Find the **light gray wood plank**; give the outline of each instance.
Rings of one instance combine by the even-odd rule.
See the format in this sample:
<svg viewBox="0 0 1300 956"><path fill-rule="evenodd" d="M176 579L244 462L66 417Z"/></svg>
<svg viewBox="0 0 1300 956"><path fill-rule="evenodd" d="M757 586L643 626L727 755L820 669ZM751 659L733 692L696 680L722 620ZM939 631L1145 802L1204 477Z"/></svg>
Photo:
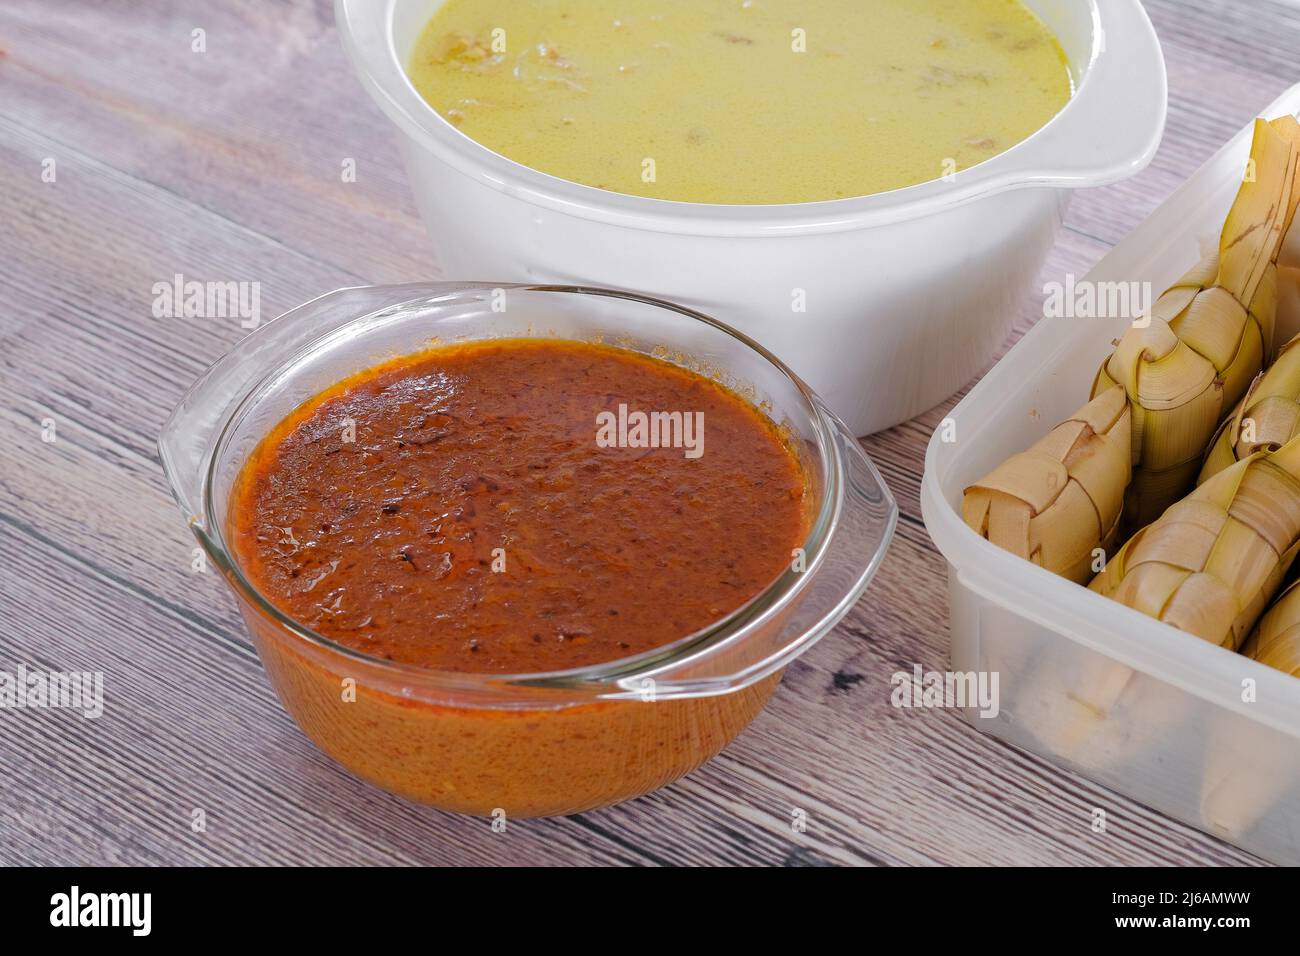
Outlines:
<svg viewBox="0 0 1300 956"><path fill-rule="evenodd" d="M234 321L155 320L149 313L152 283L171 277L260 280L267 317L338 285L415 279L436 273L397 160L394 135L354 81L338 47L328 2L181 4L12 1L0 13L0 431L0 662L106 670L111 708L100 722L36 711L0 716L0 770L10 782L0 800L0 863L622 863L626 864L1249 863L1251 856L977 732L950 712L898 712L888 705L889 677L896 669L945 667L948 643L944 566L921 526L918 492L924 443L955 399L867 442L903 509L896 546L870 593L840 628L791 668L771 705L723 756L675 786L626 805L568 820L519 822L497 835L483 823L412 806L357 781L316 752L277 705L221 582L189 571L191 541L163 483L153 447L160 424L191 379L243 334ZM1150 169L1126 183L1077 195L1041 278L1085 271L1229 137L1293 81L1300 15L1290 3L1159 0L1148 4L1170 62L1171 114L1165 143ZM1019 311L1014 342L1042 311L1036 295ZM1091 834L1089 812L1106 807L1111 832ZM208 30L209 53L189 52L189 30ZM189 811L208 810L208 832L189 832ZM338 163L358 159L358 183L342 183ZM57 158L58 182L40 182L40 161ZM58 421L59 441L40 442L42 417ZM794 807L809 813L806 834L789 828Z"/></svg>

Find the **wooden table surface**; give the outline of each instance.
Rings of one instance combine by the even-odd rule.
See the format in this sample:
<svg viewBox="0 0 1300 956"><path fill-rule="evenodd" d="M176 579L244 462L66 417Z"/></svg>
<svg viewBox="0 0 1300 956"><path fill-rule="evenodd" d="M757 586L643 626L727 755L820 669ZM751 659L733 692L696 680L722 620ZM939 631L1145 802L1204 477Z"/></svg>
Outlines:
<svg viewBox="0 0 1300 956"><path fill-rule="evenodd" d="M948 651L945 566L926 535L917 500L924 445L951 403L866 441L903 511L889 560L848 620L793 666L769 708L722 756L674 786L620 807L564 819L516 822L499 834L486 823L409 804L359 781L318 753L278 705L220 577L190 570L193 542L163 480L154 444L163 421L190 382L244 333L237 319L155 319L153 284L174 277L259 282L266 317L339 286L418 280L438 274L397 158L395 133L355 82L338 45L328 1L7 0L0 9L0 667L104 671L107 709L98 721L61 711L0 711L0 863L1020 864L1253 863L1254 857L973 730L953 712L896 710L889 705L890 673L914 665L944 670ZM1077 195L1043 278L1083 273L1221 144L1299 77L1300 11L1293 0L1150 0L1169 66L1170 112L1164 144L1151 167L1131 181ZM1108 832L1091 832L1092 808L1108 810ZM1024 307L1017 335L1042 311L1034 297ZM792 832L791 808L807 810L807 832ZM193 30L205 30L206 53L192 52ZM355 159L356 182L342 182L341 165ZM44 420L54 420L56 441L41 440Z"/></svg>

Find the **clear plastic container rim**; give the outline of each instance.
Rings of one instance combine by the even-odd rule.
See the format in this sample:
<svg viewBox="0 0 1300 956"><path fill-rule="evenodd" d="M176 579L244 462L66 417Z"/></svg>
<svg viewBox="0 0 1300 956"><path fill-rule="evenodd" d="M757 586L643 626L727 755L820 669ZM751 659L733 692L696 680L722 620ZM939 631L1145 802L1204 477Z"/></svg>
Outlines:
<svg viewBox="0 0 1300 956"><path fill-rule="evenodd" d="M1300 738L1300 680L1237 653L1190 637L1186 633L1057 576L988 542L969 528L947 497L948 470L942 437L937 429L927 446L920 498L926 529L961 586L993 604L1132 669L1278 731ZM1008 379L1017 381L1074 347L1071 339L1058 336L1050 322L1038 322L948 414L973 443L1018 401L1013 391L1004 387ZM1154 243L1144 234L1148 224L1175 209L1178 222L1186 210L1202 208L1207 171L1219 169L1248 153L1254 123L1237 133L1132 233L1121 240L1080 282L1110 277L1110 260L1138 247L1137 261L1146 263L1161 256L1160 241L1169 242L1168 233L1160 230ZM1281 95L1258 115L1269 117L1300 110L1300 83ZM1246 675L1255 681L1258 695L1252 703L1242 700L1240 680Z"/></svg>

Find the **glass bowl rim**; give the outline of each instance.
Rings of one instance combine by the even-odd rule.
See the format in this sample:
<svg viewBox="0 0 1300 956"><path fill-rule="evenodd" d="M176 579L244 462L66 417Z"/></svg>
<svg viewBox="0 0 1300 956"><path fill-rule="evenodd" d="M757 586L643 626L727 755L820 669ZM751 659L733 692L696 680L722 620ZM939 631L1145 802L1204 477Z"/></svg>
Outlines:
<svg viewBox="0 0 1300 956"><path fill-rule="evenodd" d="M476 284L436 296L416 296L411 300L360 314L348 321L347 327L384 314L480 294L487 288L616 298L675 313L718 330L775 368L795 389L805 409L826 474L824 494L802 546L808 558L805 569L797 573L788 565L781 575L737 609L705 626L659 647L596 664L560 670L510 673L449 671L380 658L328 638L280 610L247 578L227 543L215 506L215 477L237 425L258 402L270 383L299 365L338 329L313 337L250 384L225 417L212 448L203 479L202 511L210 520L200 539L229 582L251 607L282 631L324 652L335 654L400 679L450 688L481 689L509 687L574 691L583 687L606 687L623 683L739 643L794 601L824 560L829 543L838 525L844 501L845 463L835 439L835 425L820 399L784 362L749 336L710 316L675 303L634 292L581 285L520 283Z"/></svg>

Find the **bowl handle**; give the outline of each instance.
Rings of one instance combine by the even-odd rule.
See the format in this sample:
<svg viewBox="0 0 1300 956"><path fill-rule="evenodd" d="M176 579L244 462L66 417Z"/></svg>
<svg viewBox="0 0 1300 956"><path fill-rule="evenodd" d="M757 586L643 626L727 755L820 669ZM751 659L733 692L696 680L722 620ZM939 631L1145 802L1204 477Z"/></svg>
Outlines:
<svg viewBox="0 0 1300 956"><path fill-rule="evenodd" d="M817 407L830 427L836 465L834 480L842 490L841 506L834 518L825 550L812 566L801 572L806 578L797 598L787 610L757 609L741 633L734 634L718 645L710 645L621 677L599 695L606 698L658 700L713 696L743 689L786 667L838 624L863 594L882 561L892 539L898 516L897 504L875 466L848 427L817 400Z"/></svg>
<svg viewBox="0 0 1300 956"><path fill-rule="evenodd" d="M174 409L160 433L158 448L163 470L176 500L190 524L201 534L208 528L204 509L204 481L219 434L236 406L256 383L273 371L306 341L325 335L361 317L402 303L484 287L478 283L415 283L403 285L347 288L327 293L257 327L203 373Z"/></svg>
<svg viewBox="0 0 1300 956"><path fill-rule="evenodd" d="M1139 0L1096 0L1092 50L1083 81L1067 108L1026 142L1024 151L1013 147L1012 153L1023 152L1024 163L1010 162L1001 172L1025 184L1074 187L1107 185L1129 177L1144 169L1155 155L1163 134L1167 111L1167 79L1164 59L1156 33Z"/></svg>

